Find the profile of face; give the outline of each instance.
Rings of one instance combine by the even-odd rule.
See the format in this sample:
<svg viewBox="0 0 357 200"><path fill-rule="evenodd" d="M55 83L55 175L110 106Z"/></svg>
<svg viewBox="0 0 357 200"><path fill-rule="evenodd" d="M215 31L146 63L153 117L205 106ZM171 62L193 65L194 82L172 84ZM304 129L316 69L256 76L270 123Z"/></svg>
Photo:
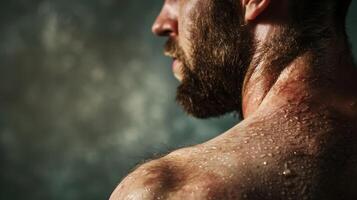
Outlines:
<svg viewBox="0 0 357 200"><path fill-rule="evenodd" d="M184 109L190 115L200 118L206 118L218 116L231 112L241 112L241 97L243 80L248 67L252 60L254 49L255 47L250 27L245 23L243 9L239 1L227 0L165 0L163 7L153 26L153 31L156 35L169 37L165 47L165 54L173 58L173 71L177 79L182 81L177 90L177 101Z"/></svg>

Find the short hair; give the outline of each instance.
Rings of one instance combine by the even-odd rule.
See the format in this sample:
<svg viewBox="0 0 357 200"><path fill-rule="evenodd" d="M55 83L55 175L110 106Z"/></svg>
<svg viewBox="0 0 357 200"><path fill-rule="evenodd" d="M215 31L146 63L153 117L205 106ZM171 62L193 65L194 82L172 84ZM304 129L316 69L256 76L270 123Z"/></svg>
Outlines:
<svg viewBox="0 0 357 200"><path fill-rule="evenodd" d="M346 18L350 4L351 4L351 0L312 0L314 1L308 0L290 0L290 9L292 13L292 19L294 23L303 26L320 25L326 22L330 23L339 31L345 31L345 24Z"/></svg>
<svg viewBox="0 0 357 200"><path fill-rule="evenodd" d="M342 20L340 21L345 21L346 19L346 18L350 4L351 4L351 0L334 0L337 1L336 4L336 9L335 16L336 18Z"/></svg>

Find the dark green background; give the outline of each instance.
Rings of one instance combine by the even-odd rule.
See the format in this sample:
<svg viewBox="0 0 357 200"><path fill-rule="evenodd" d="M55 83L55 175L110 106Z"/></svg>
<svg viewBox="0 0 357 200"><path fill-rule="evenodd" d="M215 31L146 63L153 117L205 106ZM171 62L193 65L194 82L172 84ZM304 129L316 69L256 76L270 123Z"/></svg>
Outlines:
<svg viewBox="0 0 357 200"><path fill-rule="evenodd" d="M0 199L27 200L52 199L64 200L81 199L107 199L118 182L134 166L144 160L178 147L204 141L215 136L232 126L239 120L235 116L229 116L219 119L203 121L187 117L175 103L174 99L177 83L172 75L169 59L162 56L162 46L165 40L156 38L150 34L151 24L159 11L162 1L130 0L2 0L0 4L0 179ZM356 28L357 12L357 3L354 2L349 15L348 28L353 46L357 46Z"/></svg>

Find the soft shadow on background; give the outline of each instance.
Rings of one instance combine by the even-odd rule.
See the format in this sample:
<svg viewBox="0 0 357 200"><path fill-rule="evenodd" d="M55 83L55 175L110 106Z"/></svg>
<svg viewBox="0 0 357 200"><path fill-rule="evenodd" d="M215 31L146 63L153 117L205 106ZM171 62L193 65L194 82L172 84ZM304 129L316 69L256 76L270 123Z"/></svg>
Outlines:
<svg viewBox="0 0 357 200"><path fill-rule="evenodd" d="M0 199L23 200L21 199L36 200L42 199L67 200L83 199L90 200L107 199L118 182L138 163L166 152L172 149L201 142L213 137L234 125L240 120L232 115L217 119L204 121L187 117L176 104L174 99L177 84L172 75L169 59L162 56L162 46L165 40L156 38L150 33L151 25L159 11L162 1L122 0L2 0L0 4L0 176ZM357 2L353 2L348 20L348 28L352 45L357 48Z"/></svg>

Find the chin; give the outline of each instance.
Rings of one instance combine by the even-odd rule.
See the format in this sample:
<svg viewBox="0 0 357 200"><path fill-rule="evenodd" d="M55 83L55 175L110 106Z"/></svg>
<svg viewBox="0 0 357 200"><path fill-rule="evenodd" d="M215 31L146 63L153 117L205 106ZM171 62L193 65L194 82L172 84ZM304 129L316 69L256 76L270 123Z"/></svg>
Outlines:
<svg viewBox="0 0 357 200"><path fill-rule="evenodd" d="M234 112L238 111L232 102L222 101L224 99L218 98L211 96L207 96L199 92L190 90L184 87L186 85L182 84L178 87L176 101L183 109L187 114L196 118L203 119L218 117L228 113Z"/></svg>

